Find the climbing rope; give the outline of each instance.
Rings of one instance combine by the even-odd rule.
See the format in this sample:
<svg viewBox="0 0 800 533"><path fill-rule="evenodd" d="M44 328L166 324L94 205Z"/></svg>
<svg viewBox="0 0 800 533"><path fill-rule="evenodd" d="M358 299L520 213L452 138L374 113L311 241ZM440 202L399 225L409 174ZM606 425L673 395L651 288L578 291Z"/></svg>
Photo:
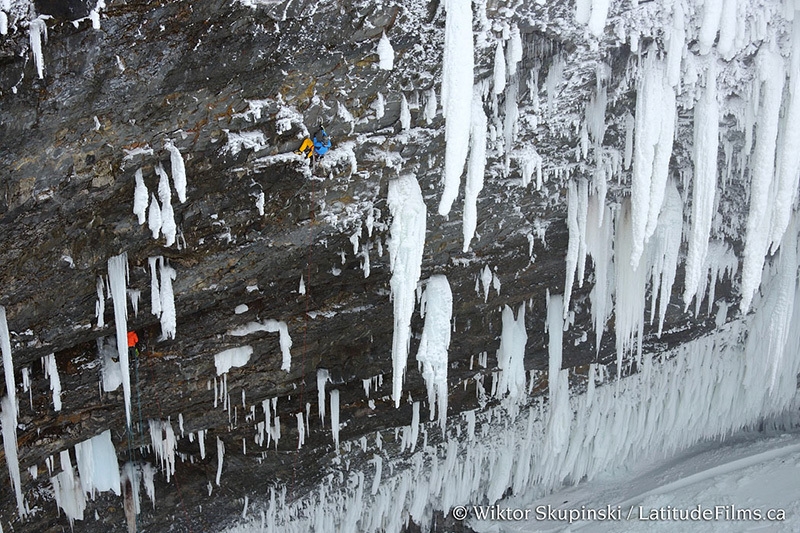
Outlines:
<svg viewBox="0 0 800 533"><path fill-rule="evenodd" d="M305 373L308 347L308 342L307 337L310 306L311 268L313 260L313 251L314 235L313 228L315 224L315 187L313 171L317 159L315 155L312 161L312 175L310 180L310 217L308 239L305 291L305 304L301 376L300 392L299 396L301 413L305 413L304 396L306 371ZM298 463L300 452L299 446L295 453L295 457L293 463L293 468L291 494L293 500L295 497L295 491ZM310 427L310 420L305 420L306 424ZM308 419L311 413L306 413Z"/></svg>

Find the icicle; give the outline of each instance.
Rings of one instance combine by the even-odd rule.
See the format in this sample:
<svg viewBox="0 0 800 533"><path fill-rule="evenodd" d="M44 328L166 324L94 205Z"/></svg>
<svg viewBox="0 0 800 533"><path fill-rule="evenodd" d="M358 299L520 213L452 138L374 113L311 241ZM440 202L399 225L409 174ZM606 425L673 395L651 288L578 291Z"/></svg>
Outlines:
<svg viewBox="0 0 800 533"><path fill-rule="evenodd" d="M506 85L506 64L504 52L504 45L502 41L498 41L495 51L493 77L494 81L493 86L493 90L494 94L502 94Z"/></svg>
<svg viewBox="0 0 800 533"><path fill-rule="evenodd" d="M703 16L701 25L699 30L698 39L700 47L699 51L701 55L705 55L709 53L714 43L719 28L723 7L723 0L704 0L703 9Z"/></svg>
<svg viewBox="0 0 800 533"><path fill-rule="evenodd" d="M145 223L146 219L149 196L149 192L143 180L142 170L138 169L135 174L135 187L134 198L133 213L137 215L138 219L140 225Z"/></svg>
<svg viewBox="0 0 800 533"><path fill-rule="evenodd" d="M474 236L477 223L477 201L484 184L484 177L486 162L486 142L487 120L480 94L476 86L473 94L471 118L470 147L469 161L467 171L463 216L463 234L464 238L463 251L467 253L471 241Z"/></svg>
<svg viewBox="0 0 800 533"><path fill-rule="evenodd" d="M151 283L151 313L157 317L161 317L161 293L158 279L157 268L157 261L163 258L157 257L149 257L148 262L150 267Z"/></svg>
<svg viewBox="0 0 800 533"><path fill-rule="evenodd" d="M680 82L681 70L681 61L686 39L684 11L682 3L678 1L673 4L672 23L669 33L667 59L667 74L670 86L677 88Z"/></svg>
<svg viewBox="0 0 800 533"><path fill-rule="evenodd" d="M333 389L331 393L330 401L331 405L331 426L333 439L337 453L339 448L339 431L340 427L339 410L339 393L338 389Z"/></svg>
<svg viewBox="0 0 800 533"><path fill-rule="evenodd" d="M162 334L162 339L174 339L176 335L176 311L173 292L172 281L176 279L176 271L162 260L160 267L160 292L159 296L161 313L160 318Z"/></svg>
<svg viewBox="0 0 800 533"><path fill-rule="evenodd" d="M42 41L47 42L47 28L45 20L50 17L46 15L41 15L36 18L29 21L29 39L31 50L39 79L43 79L43 75L44 63L42 47Z"/></svg>
<svg viewBox="0 0 800 533"><path fill-rule="evenodd" d="M325 385L330 379L329 371L326 369L317 369L318 408L318 412L322 426L324 426L325 412ZM368 391L366 396L369 396Z"/></svg>
<svg viewBox="0 0 800 533"><path fill-rule="evenodd" d="M96 312L97 322L97 327L101 328L105 327L104 318L104 305L105 301L104 290L104 283L102 277L98 277L96 286L97 292Z"/></svg>
<svg viewBox="0 0 800 533"><path fill-rule="evenodd" d="M187 184L185 166L183 158L179 150L174 145L170 139L165 142L165 147L170 153L171 170L172 178L179 201L183 204L186 200L186 188Z"/></svg>
<svg viewBox="0 0 800 533"><path fill-rule="evenodd" d="M789 223L792 207L795 203L800 179L800 90L798 86L800 82L800 13L795 15L793 25L788 102L784 117L782 141L778 151L778 156L771 237L771 248L773 253L781 241Z"/></svg>
<svg viewBox="0 0 800 533"><path fill-rule="evenodd" d="M171 191L169 183L169 177L160 164L157 164L155 171L159 177L158 194L160 203L161 227L161 231L164 235L166 240L165 245L168 247L174 244L177 229L174 218L174 214L171 202Z"/></svg>
<svg viewBox="0 0 800 533"><path fill-rule="evenodd" d="M45 372L45 377L50 377L50 388L52 392L52 398L55 411L60 411L62 406L61 399L61 385L55 358L54 354L51 354L43 358L43 364Z"/></svg>
<svg viewBox="0 0 800 533"><path fill-rule="evenodd" d="M411 118L409 106L408 102L404 93L401 97L401 106L400 117L401 127L403 131L409 130L411 126Z"/></svg>
<svg viewBox="0 0 800 533"><path fill-rule="evenodd" d="M122 381L126 415L126 422L129 428L131 424L131 390L127 338L127 293L126 288L128 273L127 253L123 253L108 260L108 275L111 295L113 300L115 320L116 338L120 366L122 373Z"/></svg>
<svg viewBox="0 0 800 533"><path fill-rule="evenodd" d="M502 313L502 328L501 341L497 353L498 368L500 369L500 374L496 392L497 398L508 394L509 400L516 401L525 393L525 382L524 361L525 347L527 340L527 334L525 326L525 308L524 304L518 308L516 320L513 311L509 306L505 306Z"/></svg>
<svg viewBox="0 0 800 533"><path fill-rule="evenodd" d="M6 386L10 394L0 399L0 422L3 440L3 446L9 475L16 499L18 514L21 519L26 513L26 508L24 498L22 493L18 453L17 428L17 409L13 391L13 381L8 381L8 376L6 383L12 383L11 387ZM0 342L6 343L1 330L5 329L5 309L0 305Z"/></svg>
<svg viewBox="0 0 800 533"><path fill-rule="evenodd" d="M592 4L591 14L587 26L589 30L595 37L599 37L603 34L610 4L610 0L591 0Z"/></svg>
<svg viewBox="0 0 800 533"><path fill-rule="evenodd" d="M458 194L461 177L468 152L470 126L474 60L471 3L458 0L445 0L446 19L445 26L445 43L442 80L442 100L443 114L446 118L445 131L446 150L445 155L444 188L438 210L440 215L446 216Z"/></svg>
<svg viewBox="0 0 800 533"><path fill-rule="evenodd" d="M392 357L393 363L393 397L396 407L399 405L410 342L410 323L414 308L416 287L420 277L422 256L425 241L426 219L426 209L417 180L413 176L405 175L389 182L388 202L393 219L390 230L392 239L389 243L390 265L392 276L390 282L394 311L394 323Z"/></svg>
<svg viewBox="0 0 800 533"><path fill-rule="evenodd" d="M681 242L683 205L680 194L674 181L670 180L667 186L664 204L660 214L657 228L653 236L653 252L655 256L653 260L652 279L651 313L650 320L652 324L655 309L656 295L658 295L659 305L659 323L657 336L661 336L667 307L671 297L672 287L675 279Z"/></svg>
<svg viewBox="0 0 800 533"><path fill-rule="evenodd" d="M10 404L13 412L13 417L9 420L13 420L13 425L15 429L18 416L16 394L16 386L12 355L10 341L10 336L8 327L5 307L0 306L0 351L2 351L4 374L7 394L10 400Z"/></svg>
<svg viewBox="0 0 800 533"><path fill-rule="evenodd" d="M440 427L445 430L448 400L448 386L447 382L448 364L448 351L450 343L453 297L447 278L443 275L434 275L428 281L420 304L424 311L425 322L416 361L422 366L422 375L427 386L430 420L434 419L435 408L438 408Z"/></svg>
<svg viewBox="0 0 800 533"><path fill-rule="evenodd" d="M160 233L162 225L163 224L161 210L157 201L155 194L151 194L151 198L148 213L148 228L151 230L153 239L157 239Z"/></svg>
<svg viewBox="0 0 800 533"><path fill-rule="evenodd" d="M523 48L520 31L518 27L514 25L511 30L507 49L508 75L510 79L517 75L517 66L523 57Z"/></svg>
<svg viewBox="0 0 800 533"><path fill-rule="evenodd" d="M222 471L225 448L224 444L218 436L217 438L217 470L215 482L217 486L220 486L220 479Z"/></svg>
<svg viewBox="0 0 800 533"><path fill-rule="evenodd" d="M297 450L301 449L305 441L305 426L302 412L298 412L300 413L296 413L298 434L298 441Z"/></svg>
<svg viewBox="0 0 800 533"><path fill-rule="evenodd" d="M785 79L784 63L780 55L770 50L764 44L758 54L757 59L759 77L757 81L763 84L756 143L751 162L752 174L750 194L750 204L747 224L743 262L741 289L742 296L740 307L741 313L746 313L749 309L752 298L760 282L764 260L769 245L771 214L770 192L773 187L773 178L781 101Z"/></svg>
<svg viewBox="0 0 800 533"><path fill-rule="evenodd" d="M429 89L426 93L426 101L424 111L424 116L426 123L430 125L436 116L438 104L437 102L436 93L434 89Z"/></svg>
<svg viewBox="0 0 800 533"><path fill-rule="evenodd" d="M572 412L569 401L568 371L562 369L563 332L564 326L561 311L563 304L561 295L548 295L547 308L547 329L549 337L548 348L549 359L548 366L549 412L545 445L549 456L555 456L567 447L569 443Z"/></svg>
<svg viewBox="0 0 800 533"><path fill-rule="evenodd" d="M149 427L151 442L156 459L160 461L163 472L164 470L168 483L175 472L175 461L177 446L177 440L175 437L174 431L169 420L149 420Z"/></svg>
<svg viewBox="0 0 800 533"><path fill-rule="evenodd" d="M633 248L632 233L631 207L629 201L624 201L617 217L615 233L615 254L618 259L615 263L616 271L616 287L617 295L615 308L616 350L616 375L620 378L624 356L630 352L635 341L637 361L641 356L641 348L647 275L647 267L641 263L636 267L627 260Z"/></svg>
<svg viewBox="0 0 800 533"><path fill-rule="evenodd" d="M705 91L695 106L694 113L694 177L692 195L692 218L685 272L685 284L683 299L686 311L696 293L708 249L708 243L714 212L714 202L717 180L717 166L719 135L719 103L717 98L715 60L709 62Z"/></svg>
<svg viewBox="0 0 800 533"><path fill-rule="evenodd" d="M630 260L634 269L638 266L645 244L653 233L663 201L673 143L676 103L675 92L668 84L664 64L651 52L645 60L644 72L637 93L636 111L635 150L631 190L633 239Z"/></svg>

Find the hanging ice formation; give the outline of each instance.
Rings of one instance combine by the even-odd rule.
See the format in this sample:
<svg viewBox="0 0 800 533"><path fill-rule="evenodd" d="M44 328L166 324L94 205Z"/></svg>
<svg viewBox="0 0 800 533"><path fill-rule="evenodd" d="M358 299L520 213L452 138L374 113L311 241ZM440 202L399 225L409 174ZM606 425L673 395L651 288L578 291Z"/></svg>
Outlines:
<svg viewBox="0 0 800 533"><path fill-rule="evenodd" d="M784 61L780 55L763 45L756 56L758 76L754 90L759 96L758 125L755 144L750 164L752 169L750 192L750 206L747 221L743 258L741 290L742 294L740 308L743 313L748 311L754 294L760 283L764 260L770 244L770 236L774 190L775 152L779 128L781 103L785 79Z"/></svg>
<svg viewBox="0 0 800 533"><path fill-rule="evenodd" d="M36 18L29 21L29 39L31 52L33 57L39 79L43 79L44 66L44 62L42 46L42 41L47 42L47 32L46 19L50 17L45 15L41 15Z"/></svg>
<svg viewBox="0 0 800 533"><path fill-rule="evenodd" d="M177 229L174 218L174 214L171 202L171 191L169 183L169 178L166 172L159 163L156 167L156 172L159 177L158 191L158 195L160 203L160 218L161 222L160 229L166 240L165 245L168 247L174 245ZM154 231L154 237L158 234Z"/></svg>
<svg viewBox="0 0 800 533"><path fill-rule="evenodd" d="M596 37L601 36L604 30L610 4L610 0L578 0L576 6L575 18L578 23L583 24L587 24L588 30Z"/></svg>
<svg viewBox="0 0 800 533"><path fill-rule="evenodd" d="M0 306L0 351L2 351L4 374L7 393L0 401L0 424L2 428L3 446L11 482L15 495L19 517L26 515L26 508L22 491L18 455L17 427L18 413L16 394L16 386L10 342L10 336L7 323L5 307Z"/></svg>
<svg viewBox="0 0 800 533"><path fill-rule="evenodd" d="M135 186L133 212L138 217L138 221L140 225L145 223L147 216L147 210L149 198L149 192L143 180L143 174L141 169L138 169L135 174Z"/></svg>
<svg viewBox="0 0 800 533"><path fill-rule="evenodd" d="M179 201L183 204L186 200L186 188L187 184L185 166L183 157L177 147L170 140L166 140L165 147L170 153L171 170L172 178Z"/></svg>
<svg viewBox="0 0 800 533"><path fill-rule="evenodd" d="M463 235L464 239L463 248L464 252L468 251L471 240L474 236L477 223L477 203L478 197L484 185L484 176L486 164L486 146L487 120L482 99L477 87L473 91L470 133L470 149L465 189L465 194L463 214Z"/></svg>
<svg viewBox="0 0 800 533"><path fill-rule="evenodd" d="M268 319L261 322L251 322L245 325L232 329L228 333L234 336L245 336L258 331L275 332L279 333L279 342L282 355L282 360L281 369L288 372L291 367L291 354L292 340L288 332L288 327L286 322Z"/></svg>
<svg viewBox="0 0 800 533"><path fill-rule="evenodd" d="M474 63L471 3L458 0L445 0L446 16L442 84L442 108L445 119L445 140L446 146L444 172L444 188L438 210L440 215L447 215L456 199L468 151L472 105L473 69Z"/></svg>
<svg viewBox="0 0 800 533"><path fill-rule="evenodd" d="M719 104L717 99L715 62L710 60L705 88L699 101L695 104L694 117L694 144L693 148L694 174L692 197L691 226L685 272L686 270L683 298L686 309L697 291L699 280L706 257L714 209L714 199L717 181L717 164L719 140Z"/></svg>
<svg viewBox="0 0 800 533"><path fill-rule="evenodd" d="M502 313L502 331L500 345L497 352L497 362L500 373L498 381L496 395L501 398L506 397L513 402L520 399L525 392L525 377L524 362L525 348L527 341L527 333L525 325L525 304L519 306L516 319L513 311L509 306L505 306Z"/></svg>
<svg viewBox="0 0 800 533"><path fill-rule="evenodd" d="M87 493L93 500L97 492L113 491L116 495L121 495L121 477L115 449L111 440L111 431L107 430L100 434L75 445L75 454L78 470L77 475L71 461L69 451L64 449L59 453L62 472L50 478L56 503L64 512L71 524L76 520L83 520Z"/></svg>
<svg viewBox="0 0 800 533"><path fill-rule="evenodd" d="M563 318L560 313L564 307L561 295L548 295L547 302L547 317L548 351L549 357L548 372L549 408L547 426L546 447L548 455L557 455L569 447L570 427L573 413L570 405L568 376L569 370L562 370L563 336Z"/></svg>
<svg viewBox="0 0 800 533"><path fill-rule="evenodd" d="M116 337L119 360L122 373L122 380L127 426L131 427L131 389L127 338L127 297L126 288L128 276L128 269L127 254L123 253L108 260L108 273L110 289L114 307Z"/></svg>
<svg viewBox="0 0 800 533"><path fill-rule="evenodd" d="M393 390L392 397L396 406L399 406L409 349L411 332L410 323L415 304L415 291L421 272L421 264L425 239L427 213L417 179L410 175L404 175L389 182L388 201L393 220L390 229L391 239L389 243L390 266L392 273L390 283L394 314L394 323L392 351L393 371Z"/></svg>
<svg viewBox="0 0 800 533"><path fill-rule="evenodd" d="M176 278L177 272L160 256L147 258L150 267L151 283L151 313L160 318L162 334L161 339L174 339L176 335L177 320L172 283Z"/></svg>
<svg viewBox="0 0 800 533"><path fill-rule="evenodd" d="M651 52L645 57L641 81L637 90L635 125L635 137L631 194L631 229L633 237L630 254L630 262L635 270L638 265L646 243L655 230L656 223L663 202L673 142L676 106L675 90L669 85L665 64Z"/></svg>
<svg viewBox="0 0 800 533"><path fill-rule="evenodd" d="M56 411L60 411L62 406L61 399L61 385L55 358L54 354L50 354L42 359L42 364L44 368L45 377L49 377L50 384L50 388L52 392L52 399L55 412Z"/></svg>
<svg viewBox="0 0 800 533"><path fill-rule="evenodd" d="M443 275L435 275L428 280L420 303L421 313L425 319L424 327L417 356L417 360L427 387L430 416L430 420L434 420L434 412L438 409L438 420L441 427L444 432L447 413L448 397L447 375L448 371L448 351L450 343L453 297L447 278Z"/></svg>

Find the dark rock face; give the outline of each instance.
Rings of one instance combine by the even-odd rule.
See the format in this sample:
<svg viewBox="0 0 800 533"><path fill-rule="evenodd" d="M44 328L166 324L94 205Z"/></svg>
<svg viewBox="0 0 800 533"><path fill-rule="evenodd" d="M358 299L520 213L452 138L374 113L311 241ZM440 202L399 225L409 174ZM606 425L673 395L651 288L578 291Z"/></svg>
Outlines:
<svg viewBox="0 0 800 533"><path fill-rule="evenodd" d="M473 392L476 372L492 373L501 327L499 308L527 304L528 332L544 332L546 290L563 292L567 235L563 177L553 171L541 191L519 187L519 169L503 174L501 160L490 160L491 174L479 199L478 235L469 253L462 252L460 206L446 219L436 214L444 152L442 113L428 123L423 113L427 91L440 88L443 11L439 4L287 1L249 6L228 2L107 1L99 32L85 21L76 28L69 21L86 16L93 3L36 1L36 11L49 15L44 79L38 79L22 29L5 38L0 69L0 127L3 195L0 199L0 302L7 310L16 380L22 384L22 368L30 368L31 400L19 388L19 442L23 492L33 513L18 520L12 490L0 493L0 519L14 531L62 531L69 523L52 500L45 464L49 457L109 428L121 464L129 460L155 463L146 421L169 419L179 436L174 480L155 474L156 505L143 498L137 527L143 531L216 531L241 514L243 499L266 500L271 487L286 486L289 501L309 493L335 456L329 429L321 428L317 413L317 369L327 369L340 394L343 442L408 425L412 407L405 401L396 409L391 399L392 304L390 300L388 181L405 172L417 176L430 214L421 277L446 273L453 291L455 326L449 354L450 415L479 406ZM577 135L563 135L592 92L595 66L574 27L559 28L565 9L554 5L542 10L543 27L521 27L526 46L518 80L520 103L547 96L525 82L535 70L541 83L557 56L568 58L559 112L549 123L520 128L519 144L536 142L537 151L557 169L578 149ZM127 319L142 341L140 357L131 363L135 423L132 434L126 431L122 390L99 392L98 338L114 336L113 305L106 300L103 328L95 316L98 279L107 275L107 259L126 251L130 269L128 288L142 292L137 314ZM169 139L184 157L189 188L185 204L172 197L178 231L177 245L166 247L132 213L136 170L152 195L158 188L157 166L170 167ZM582 343L581 332L591 330L588 286L573 293L577 326L565 334L564 368L613 359L613 341L608 331L597 357L592 334ZM151 313L149 257L163 256L177 272L174 287L178 334L163 340L159 319ZM124 531L126 522L121 498L105 492L89 503L79 531ZM218 378L212 355L244 343L254 348L249 362L225 376L230 408L214 407ZM289 153L322 121L340 151L313 167ZM261 331L240 339L229 333L234 327L268 318L286 322L293 343L290 371L283 371L279 334ZM611 75L608 144L623 143L622 115L634 105L625 81ZM252 415L263 420L262 401L276 398L283 434L269 447L254 444ZM657 341L669 346L701 334L710 324L682 313L677 300L667 314L667 326L681 328ZM54 352L61 380L63 409L55 413L39 359ZM529 333L525 370L547 369L546 336ZM396 53L394 71L378 70L375 46L385 31ZM425 383L413 363L414 338L403 397L425 398ZM628 46L603 44L611 71L622 71L631 59ZM485 299L475 282L487 264L503 284ZM311 412L304 446L298 451L297 413L306 413ZM411 106L412 130L403 132L399 120L403 95ZM217 437L226 447L220 487L215 484ZM477 58L476 79L491 78L489 55ZM367 399L363 381L382 375L382 385ZM207 456L201 460L198 442L187 437L205 429ZM487 15L501 19L507 5L489 1ZM547 229L544 240L526 237L538 225ZM488 370L470 363L488 351ZM385 114L375 113L379 92L385 100ZM421 332L422 320L415 314L411 330ZM27 469L36 464L40 476L34 480ZM263 216L256 203L263 193ZM610 198L624 188L612 186Z"/></svg>

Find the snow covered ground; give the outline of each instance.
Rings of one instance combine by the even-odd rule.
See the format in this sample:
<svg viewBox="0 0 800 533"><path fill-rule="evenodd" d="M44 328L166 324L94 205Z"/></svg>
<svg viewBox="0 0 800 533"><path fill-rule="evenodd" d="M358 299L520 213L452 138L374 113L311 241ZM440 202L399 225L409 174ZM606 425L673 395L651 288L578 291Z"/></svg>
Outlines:
<svg viewBox="0 0 800 533"><path fill-rule="evenodd" d="M492 507L469 508L467 523L478 532L485 533L550 531L633 532L667 531L700 532L724 531L729 532L761 531L766 532L800 532L800 430L787 433L743 432L727 439L702 442L673 456L643 460L637 464L576 486L563 489L542 497L523 495L502 500ZM478 519L477 514L492 513L502 520ZM601 518L586 520L589 510L597 510ZM574 518L570 525L570 510Z"/></svg>

